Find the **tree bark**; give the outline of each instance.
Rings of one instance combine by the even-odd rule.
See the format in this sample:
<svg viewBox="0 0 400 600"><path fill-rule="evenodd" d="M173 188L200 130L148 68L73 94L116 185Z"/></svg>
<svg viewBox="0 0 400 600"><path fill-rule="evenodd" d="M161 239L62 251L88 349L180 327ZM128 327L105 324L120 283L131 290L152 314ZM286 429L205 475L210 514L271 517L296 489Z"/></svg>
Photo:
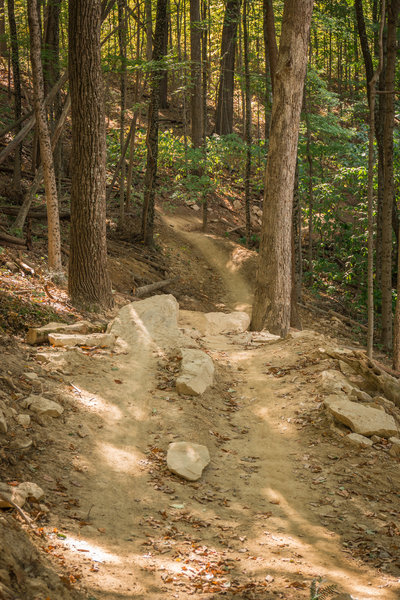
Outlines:
<svg viewBox="0 0 400 600"><path fill-rule="evenodd" d="M167 25L167 0L157 0L157 10L153 58L155 66L151 76L151 93L148 114L148 126L146 142L147 150L147 158L145 179L144 186L144 199L142 217L142 237L146 245L153 245L154 223L154 210L155 188L157 172L158 148L158 132L159 124L158 120L160 89L160 80L163 75L162 65L159 64L164 55L164 40L163 35Z"/></svg>
<svg viewBox="0 0 400 600"><path fill-rule="evenodd" d="M250 190L251 168L251 151L252 135L251 126L252 122L251 101L249 58L249 41L247 17L248 11L248 0L243 0L243 39L245 82L245 130L246 152L245 175L244 179L245 195L246 232L246 243L249 248L251 241L251 207Z"/></svg>
<svg viewBox="0 0 400 600"><path fill-rule="evenodd" d="M222 33L221 50L221 65L216 114L216 124L215 129L217 134L224 135L232 133L233 129L233 106L234 84L234 71L238 23L240 19L240 12L241 0L227 0Z"/></svg>
<svg viewBox="0 0 400 600"><path fill-rule="evenodd" d="M396 36L398 16L400 9L400 0L389 0L387 7L388 14L387 35L387 46L385 80L385 93L380 99L384 104L383 141L383 169L384 177L382 209L382 265L381 280L382 302L382 342L387 350L392 350L392 329L393 313L392 304L393 300L392 285L392 213L394 194L393 149L393 137L395 110L394 91L396 64L397 42Z"/></svg>
<svg viewBox="0 0 400 600"><path fill-rule="evenodd" d="M107 270L106 225L106 208L105 204L106 190L106 156L105 119L100 47L101 4L99 0L84 3L80 0L69 0L69 70L72 124L72 170L69 280L68 285L71 298L74 304L92 310L112 307L113 302L110 279Z"/></svg>
<svg viewBox="0 0 400 600"><path fill-rule="evenodd" d="M30 45L33 79L34 105L43 167L43 171L48 218L48 262L49 268L57 273L62 271L61 254L61 244L57 190L50 136L47 120L44 101L43 74L41 60L41 47L40 28L36 4L35 0L28 0L28 15L30 34Z"/></svg>
<svg viewBox="0 0 400 600"><path fill-rule="evenodd" d="M191 60L191 120L192 144L194 148L201 148L203 137L202 97L201 78L201 29L200 6L200 0L190 0L190 38Z"/></svg>
<svg viewBox="0 0 400 600"><path fill-rule="evenodd" d="M21 83L19 59L19 49L17 31L15 16L15 11L14 0L8 0L8 15L10 32L11 48L11 58L13 74L14 92L14 115L16 122L20 119L22 110L21 93ZM14 163L13 184L13 188L16 193L21 193L21 169L22 147L22 142L16 149ZM20 131L21 127L17 125L17 133Z"/></svg>
<svg viewBox="0 0 400 600"><path fill-rule="evenodd" d="M292 219L293 193L296 163L299 125L307 60L307 52L312 11L313 7L313 0L286 0L284 7L282 29L275 82L268 156L267 161L262 231L251 330L260 330L265 325L272 332L285 337L290 325L292 276Z"/></svg>

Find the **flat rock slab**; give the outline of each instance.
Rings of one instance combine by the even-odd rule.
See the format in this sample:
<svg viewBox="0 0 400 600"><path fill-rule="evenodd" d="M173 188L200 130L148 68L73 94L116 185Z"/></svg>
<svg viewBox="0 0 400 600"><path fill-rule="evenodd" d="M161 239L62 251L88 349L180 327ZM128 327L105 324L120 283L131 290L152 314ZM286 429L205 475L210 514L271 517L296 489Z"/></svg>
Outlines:
<svg viewBox="0 0 400 600"><path fill-rule="evenodd" d="M357 445L365 448L373 446L374 442L370 439L357 433L351 433L346 436L346 440L354 445Z"/></svg>
<svg viewBox="0 0 400 600"><path fill-rule="evenodd" d="M79 334L70 334L52 333L47 336L51 345L58 347L71 347L80 346L97 347L108 348L113 346L115 342L115 335L102 333L86 334L87 335Z"/></svg>
<svg viewBox="0 0 400 600"><path fill-rule="evenodd" d="M179 314L180 321L183 325L195 328L203 335L217 335L227 333L241 333L248 329L250 322L250 317L246 312L236 311L229 313L216 312L210 313L204 313L196 311L190 311L182 310Z"/></svg>
<svg viewBox="0 0 400 600"><path fill-rule="evenodd" d="M63 408L57 403L53 401L43 397L39 396L31 395L22 402L23 407L31 410L41 416L46 417L59 417L63 412Z"/></svg>
<svg viewBox="0 0 400 600"><path fill-rule="evenodd" d="M117 343L122 351L131 352L143 352L143 348L152 348L156 347L164 349L178 346L181 334L178 328L178 320L179 304L173 295L164 294L155 296L125 305L118 313L115 319L108 325L107 332L118 337Z"/></svg>
<svg viewBox="0 0 400 600"><path fill-rule="evenodd" d="M377 436L388 438L397 434L398 430L394 418L383 411L351 401L344 397L332 395L325 398L324 403L330 413L334 416L336 420L346 425L354 432L366 436L379 435Z"/></svg>
<svg viewBox="0 0 400 600"><path fill-rule="evenodd" d="M183 441L170 443L167 454L167 466L171 472L189 481L197 481L201 476L204 469L210 462L210 457L208 449L206 446Z"/></svg>
<svg viewBox="0 0 400 600"><path fill-rule="evenodd" d="M86 321L79 321L73 324L58 323L52 322L44 326L36 328L30 328L26 336L26 342L31 345L38 345L46 343L49 341L49 334L59 333L68 334L86 334L95 331L99 331L98 327Z"/></svg>
<svg viewBox="0 0 400 600"><path fill-rule="evenodd" d="M176 388L179 394L198 396L204 393L214 382L214 365L212 360L207 354L200 350L194 349L181 349L182 360L181 365L181 373L176 381Z"/></svg>

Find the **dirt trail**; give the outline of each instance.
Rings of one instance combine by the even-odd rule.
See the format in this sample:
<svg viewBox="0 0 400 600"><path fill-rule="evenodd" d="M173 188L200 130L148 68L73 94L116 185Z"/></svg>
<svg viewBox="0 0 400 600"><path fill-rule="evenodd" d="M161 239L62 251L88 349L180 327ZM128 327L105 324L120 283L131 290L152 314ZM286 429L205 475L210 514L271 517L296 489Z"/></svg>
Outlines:
<svg viewBox="0 0 400 600"><path fill-rule="evenodd" d="M306 334L269 346L253 347L245 335L201 337L199 344L212 355L217 368L218 384L200 399L178 397L168 384L174 373L174 356L158 353L145 342L131 355L102 355L90 359L75 352L59 355L68 363L80 411L69 422L70 430L82 434L71 450L73 474L65 474L65 485L79 500L79 510L54 517L53 523L67 538L53 542L82 573L82 579L92 598L111 600L134 598L146 600L185 599L199 591L206 598L309 598L309 583L314 577L323 576L360 600L396 600L400 593L394 579L348 556L339 541L359 510L359 521L365 519L357 499L335 496L326 479L316 483L301 469L302 463L324 464L332 448L323 437L308 439L296 422L296 411L312 411L315 406L312 375L282 380L271 376L268 366L291 365L308 356L322 343L318 336ZM229 254L233 244L187 230L188 222L181 217L164 217L224 280L227 304L233 308L249 309L251 293ZM208 445L212 460L199 483L183 482L165 469L165 454L169 441L184 439ZM341 532L330 525L330 509L345 515ZM340 481L345 468L334 463L330 475Z"/></svg>

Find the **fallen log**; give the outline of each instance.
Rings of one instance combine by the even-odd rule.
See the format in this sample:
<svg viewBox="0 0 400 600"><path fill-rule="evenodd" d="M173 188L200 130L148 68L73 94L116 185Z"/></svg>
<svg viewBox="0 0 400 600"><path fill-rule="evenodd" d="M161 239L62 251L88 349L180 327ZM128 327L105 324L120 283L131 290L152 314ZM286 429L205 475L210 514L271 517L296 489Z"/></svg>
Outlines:
<svg viewBox="0 0 400 600"><path fill-rule="evenodd" d="M400 408L400 380L396 377L387 372L385 367L379 365L376 361L369 359L363 351L352 351L344 350L324 349L324 352L331 357L342 361L349 365L355 372L362 375L368 383L383 393L385 397L394 402Z"/></svg>
<svg viewBox="0 0 400 600"><path fill-rule="evenodd" d="M33 219L42 220L47 219L47 211L44 209L31 208L28 213L28 217ZM20 207L6 206L0 206L0 212L6 215L15 216L19 213ZM59 218L63 220L70 220L70 211L64 211L59 213Z"/></svg>
<svg viewBox="0 0 400 600"><path fill-rule="evenodd" d="M26 247L26 243L23 239L4 233L0 231L0 244L3 243L13 244L15 246L22 247Z"/></svg>
<svg viewBox="0 0 400 600"><path fill-rule="evenodd" d="M142 297L155 291L162 289L172 283L176 281L176 277L171 279L168 279L157 282L134 289L134 295L137 297Z"/></svg>

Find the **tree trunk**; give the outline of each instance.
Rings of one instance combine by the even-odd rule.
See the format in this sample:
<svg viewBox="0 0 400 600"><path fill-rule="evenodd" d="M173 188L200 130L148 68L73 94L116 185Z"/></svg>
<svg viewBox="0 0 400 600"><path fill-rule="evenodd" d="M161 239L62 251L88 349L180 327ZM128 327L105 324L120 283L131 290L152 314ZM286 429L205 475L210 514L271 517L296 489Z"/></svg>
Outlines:
<svg viewBox="0 0 400 600"><path fill-rule="evenodd" d="M35 0L28 0L28 15L30 35L30 47L33 79L34 105L42 160L48 218L48 263L51 270L58 272L62 272L61 253L61 245L59 215L56 180L54 168L50 136L46 115L44 100L43 75L41 60L41 51L40 30L37 7Z"/></svg>
<svg viewBox="0 0 400 600"><path fill-rule="evenodd" d="M158 130L159 124L158 120L160 89L160 80L163 76L163 70L160 62L164 55L164 40L163 36L167 26L167 0L157 0L157 8L155 37L153 53L153 58L155 65L151 75L151 92L148 113L148 126L146 142L147 150L147 158L145 179L144 186L144 199L142 217L142 237L146 245L153 245L154 223L154 210L155 188L157 171L158 149Z"/></svg>
<svg viewBox="0 0 400 600"><path fill-rule="evenodd" d="M221 50L221 67L218 94L216 116L216 124L215 129L217 134L224 135L232 133L233 129L233 107L234 85L234 71L238 21L240 20L240 10L241 0L227 0L222 33Z"/></svg>
<svg viewBox="0 0 400 600"><path fill-rule="evenodd" d="M145 8L146 30L146 58L149 62L152 58L153 47L152 32L152 7L151 0L145 0Z"/></svg>
<svg viewBox="0 0 400 600"><path fill-rule="evenodd" d="M126 50L126 0L118 0L118 40L119 46L120 70L120 150L122 154L125 138L125 121L126 99L127 75ZM124 159L121 164L120 179L120 201L119 226L123 228L125 213L125 186L126 162Z"/></svg>
<svg viewBox="0 0 400 600"><path fill-rule="evenodd" d="M21 118L21 84L19 58L19 51L15 13L14 0L8 0L8 15L10 32L11 48L11 57L13 74L14 90L14 115L16 122ZM22 144L19 144L16 149L14 162L13 185L13 190L19 195L21 191L21 170ZM17 128L17 135L21 128L19 125Z"/></svg>
<svg viewBox="0 0 400 600"><path fill-rule="evenodd" d="M247 17L248 11L248 0L243 0L243 37L245 84L245 130L246 152L245 175L244 179L245 195L246 232L246 243L249 248L251 240L251 207L250 190L251 168L251 148L252 138L251 125L252 121L251 102L250 76L249 63L249 41Z"/></svg>
<svg viewBox="0 0 400 600"><path fill-rule="evenodd" d="M201 148L203 137L202 98L201 75L201 33L200 0L190 0L190 38L191 60L191 120L192 144L194 148Z"/></svg>
<svg viewBox="0 0 400 600"><path fill-rule="evenodd" d="M78 0L69 0L69 70L71 101L72 129L72 177L71 200L71 227L69 273L69 293L74 304L93 310L111 307L113 303L110 279L107 270L106 225L106 209L105 205L106 187L106 149L103 86L101 66L100 41L101 7L100 0L85 2Z"/></svg>
<svg viewBox="0 0 400 600"><path fill-rule="evenodd" d="M164 68L161 72L159 86L159 108L168 108L168 71ZM168 51L168 14L169 0L166 0L166 14L165 21L163 25L163 30L159 32L161 37L162 53L162 58L166 55ZM153 58L154 56L155 48L153 52Z"/></svg>
<svg viewBox="0 0 400 600"><path fill-rule="evenodd" d="M392 348L392 327L393 313L392 304L393 300L392 285L392 214L394 194L393 149L393 137L395 110L394 93L397 45L396 34L398 17L400 9L400 0L389 0L387 8L388 13L386 70L385 77L385 93L380 100L384 102L383 145L383 166L384 178L382 212L382 268L381 279L382 301L382 343L388 351Z"/></svg>
<svg viewBox="0 0 400 600"><path fill-rule="evenodd" d="M264 31L264 39L266 56L268 56L268 60L270 75L272 90L272 94L274 90L274 77L276 70L278 54L278 49L276 40L275 21L272 0L263 0Z"/></svg>
<svg viewBox="0 0 400 600"><path fill-rule="evenodd" d="M8 50L6 33L5 22L5 7L4 0L0 0L0 54L4 59L8 60Z"/></svg>
<svg viewBox="0 0 400 600"><path fill-rule="evenodd" d="M269 147L267 162L261 242L251 329L260 330L265 324L269 331L285 336L290 325L292 277L292 219L293 193L296 164L299 125L307 60L307 52L313 0L286 0L284 7L281 38L274 84L275 89L273 101Z"/></svg>

